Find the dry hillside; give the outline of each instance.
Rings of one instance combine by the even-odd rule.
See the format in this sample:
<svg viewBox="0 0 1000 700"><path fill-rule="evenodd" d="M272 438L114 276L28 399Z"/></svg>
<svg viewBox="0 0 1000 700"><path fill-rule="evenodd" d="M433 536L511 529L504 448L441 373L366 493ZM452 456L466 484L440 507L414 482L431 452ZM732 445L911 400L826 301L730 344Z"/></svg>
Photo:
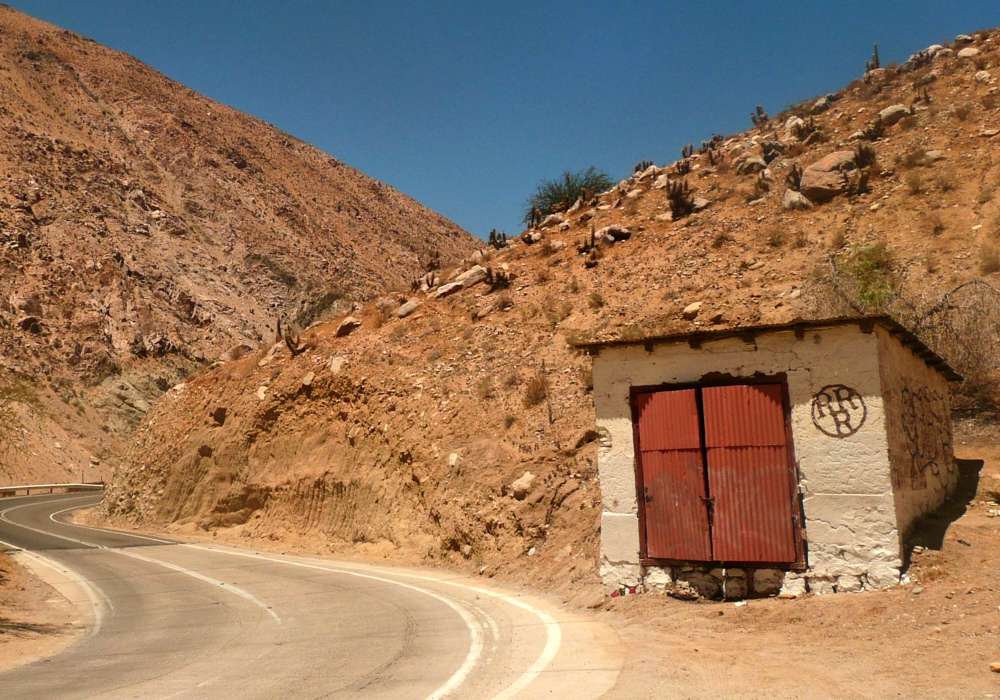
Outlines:
<svg viewBox="0 0 1000 700"><path fill-rule="evenodd" d="M173 388L150 412L137 432L106 497L107 514L119 522L303 543L345 554L371 552L394 558L438 562L564 589L596 581L600 504L588 358L571 347L579 338L625 338L879 310L897 313L976 382L961 400L967 408L990 398L996 360L975 334L956 344L955 332L968 332L970 314L980 329L995 329L996 295L992 283L1000 267L999 139L1000 35L984 32L919 55L903 66L876 70L835 94L812 99L773 118L755 113L756 126L744 134L720 138L666 167L649 166L591 202L582 202L499 250L483 250L413 294L388 297L363 308L360 327L337 320L310 330L304 351L294 356L281 342ZM597 250L580 252L592 238Z"/></svg>
<svg viewBox="0 0 1000 700"><path fill-rule="evenodd" d="M474 239L452 223L391 188L271 126L197 94L127 56L3 6L0 10L0 404L9 429L0 434L0 481L62 479L98 457L119 455L123 442L157 396L204 362L255 350L272 336L279 315L303 325L408 282L434 254L451 263L472 252ZM110 474L106 462L92 470Z"/></svg>

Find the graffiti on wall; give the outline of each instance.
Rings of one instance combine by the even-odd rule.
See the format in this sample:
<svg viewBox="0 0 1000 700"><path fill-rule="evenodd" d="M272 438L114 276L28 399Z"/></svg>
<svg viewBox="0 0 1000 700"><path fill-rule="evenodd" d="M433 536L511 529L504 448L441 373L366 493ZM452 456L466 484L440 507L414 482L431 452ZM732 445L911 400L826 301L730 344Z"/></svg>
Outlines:
<svg viewBox="0 0 1000 700"><path fill-rule="evenodd" d="M816 428L826 435L836 438L845 438L855 434L865 423L867 416L867 408L861 395L854 389L841 384L824 386L813 396L812 407L812 419Z"/></svg>
<svg viewBox="0 0 1000 700"><path fill-rule="evenodd" d="M905 437L906 449L910 458L901 470L892 470L896 487L905 486L914 489L926 488L928 474L939 479L952 473L956 467L952 455L947 398L939 391L925 387L912 389L904 384L901 393L901 423Z"/></svg>

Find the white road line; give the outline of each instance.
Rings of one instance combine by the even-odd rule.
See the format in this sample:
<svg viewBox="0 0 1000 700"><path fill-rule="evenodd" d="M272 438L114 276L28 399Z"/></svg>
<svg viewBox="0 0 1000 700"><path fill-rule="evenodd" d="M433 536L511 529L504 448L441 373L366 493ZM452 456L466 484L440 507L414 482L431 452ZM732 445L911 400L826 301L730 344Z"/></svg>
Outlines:
<svg viewBox="0 0 1000 700"><path fill-rule="evenodd" d="M477 620L456 601L429 590L391 579L363 573L296 561L280 559L247 552L241 552L224 549L218 549L190 544L181 544L180 546L216 553L220 553L283 564L296 567L331 572L391 584L421 593L442 602L454 610L463 620L469 629L471 640L470 649L462 665L445 683L428 696L425 700L438 700L454 692L467 678L478 661L483 651L483 640L480 626Z"/></svg>
<svg viewBox="0 0 1000 700"><path fill-rule="evenodd" d="M541 620L546 629L547 637L546 644L541 654L527 671L520 676L517 680L493 698L493 700L509 700L539 676L555 657L561 645L562 638L561 627L552 616L512 596L478 587L416 574L393 572L392 575L416 579L433 583L452 586L495 598L533 614ZM455 609L466 619L466 613L445 599L432 592L394 580L343 569L306 563L225 549L219 549L191 544L182 544L181 546L274 562L288 565L327 571L387 582L422 592L445 602ZM444 697L439 690L427 699Z"/></svg>
<svg viewBox="0 0 1000 700"><path fill-rule="evenodd" d="M223 588L229 592L253 602L266 612L280 625L282 624L281 618L268 606L262 601L243 589L233 585L228 585L221 581L182 567L117 548L111 548L77 539L44 531L30 526L8 520L5 514L11 511L30 506L53 502L59 498L52 501L36 502L13 507L0 512L0 520L15 526L48 536L76 543L84 546L133 558L157 565L192 577L203 582Z"/></svg>
<svg viewBox="0 0 1000 700"><path fill-rule="evenodd" d="M90 636L95 636L101 628L104 615L101 603L93 585L73 569L34 552L30 552L10 543L0 540L0 544L13 550L20 552L37 563L49 568L57 573L65 576L80 587L87 595L93 608L94 622L90 632ZM100 592L101 597L107 600L107 596Z"/></svg>

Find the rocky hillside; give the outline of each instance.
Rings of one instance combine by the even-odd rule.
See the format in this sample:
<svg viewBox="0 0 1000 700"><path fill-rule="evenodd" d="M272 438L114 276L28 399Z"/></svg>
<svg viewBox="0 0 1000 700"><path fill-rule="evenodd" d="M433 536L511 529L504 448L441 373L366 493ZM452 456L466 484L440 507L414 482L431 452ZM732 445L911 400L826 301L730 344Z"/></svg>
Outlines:
<svg viewBox="0 0 1000 700"><path fill-rule="evenodd" d="M997 34L987 32L923 51L901 66L874 69L837 94L822 96L772 118L756 109L752 131L729 137L712 137L667 167L641 163L634 178L552 217L504 247L479 251L457 267L428 276L420 292L384 297L354 317L315 327L295 353L281 342L176 387L154 407L138 431L107 496L107 515L118 522L302 544L346 554L367 553L463 566L489 574L567 588L596 580L600 506L589 360L572 346L583 338L626 338L873 311L896 312L985 388L997 377L995 348L965 322L992 333L997 327L995 279L1000 267L1000 168Z"/></svg>
<svg viewBox="0 0 1000 700"><path fill-rule="evenodd" d="M204 363L254 350L271 340L279 315L302 326L389 289L407 286L434 256L451 263L472 252L474 239L454 224L402 194L269 125L192 92L132 58L2 6L0 10L0 402L19 382L32 384L35 403L8 404L29 430L23 440L5 441L0 459L0 479L59 477L91 454L111 456L161 393ZM81 440L79 454L68 458L52 446L62 431L70 441Z"/></svg>

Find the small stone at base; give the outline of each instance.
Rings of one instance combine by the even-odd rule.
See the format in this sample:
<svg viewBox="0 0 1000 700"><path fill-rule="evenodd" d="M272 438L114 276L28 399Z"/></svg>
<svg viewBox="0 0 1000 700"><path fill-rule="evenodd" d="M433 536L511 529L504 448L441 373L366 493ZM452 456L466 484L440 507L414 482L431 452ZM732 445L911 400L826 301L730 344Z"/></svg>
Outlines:
<svg viewBox="0 0 1000 700"><path fill-rule="evenodd" d="M1000 662L995 662L990 664L990 671L996 673L1000 673Z"/></svg>

